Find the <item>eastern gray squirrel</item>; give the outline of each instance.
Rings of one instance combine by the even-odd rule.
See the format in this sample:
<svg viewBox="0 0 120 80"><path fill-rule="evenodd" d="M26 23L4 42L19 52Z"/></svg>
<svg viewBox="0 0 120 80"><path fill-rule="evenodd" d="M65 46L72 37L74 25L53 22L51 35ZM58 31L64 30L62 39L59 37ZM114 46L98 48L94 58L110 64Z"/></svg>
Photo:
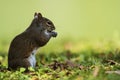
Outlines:
<svg viewBox="0 0 120 80"><path fill-rule="evenodd" d="M36 60L35 55L38 48L43 46L47 44L51 37L55 37L57 36L57 32L53 31L55 30L55 27L53 23L48 19L44 17L43 17L41 13L35 13L34 16L34 18L29 27L23 32L15 37L12 41L9 48L8 57L8 69L16 69L22 67L26 68L27 70L29 66L30 67L33 67L33 69L36 65Z"/></svg>

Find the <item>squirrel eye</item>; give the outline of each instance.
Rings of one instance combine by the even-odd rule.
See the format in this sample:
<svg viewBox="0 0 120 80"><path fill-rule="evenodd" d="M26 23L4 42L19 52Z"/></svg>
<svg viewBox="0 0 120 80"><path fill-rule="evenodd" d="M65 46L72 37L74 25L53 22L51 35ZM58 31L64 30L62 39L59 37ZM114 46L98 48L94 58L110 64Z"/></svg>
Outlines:
<svg viewBox="0 0 120 80"><path fill-rule="evenodd" d="M49 26L51 26L53 24L49 21L48 21L45 23Z"/></svg>

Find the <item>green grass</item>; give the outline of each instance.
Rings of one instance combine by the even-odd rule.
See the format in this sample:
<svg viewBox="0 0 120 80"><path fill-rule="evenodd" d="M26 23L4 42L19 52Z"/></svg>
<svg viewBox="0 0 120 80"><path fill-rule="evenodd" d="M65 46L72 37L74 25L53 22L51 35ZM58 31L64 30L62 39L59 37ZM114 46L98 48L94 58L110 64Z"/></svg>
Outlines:
<svg viewBox="0 0 120 80"><path fill-rule="evenodd" d="M120 74L114 72L117 71L119 71L120 67L120 56L119 41L107 40L98 41L94 42L90 41L82 41L82 40L79 42L74 41L70 42L69 40L63 40L60 42L54 42L59 44L56 46L51 42L39 51L38 52L37 56L36 54L37 60L37 65L35 69L30 68L30 71L32 71L28 73L24 73L24 68L19 69L21 70L14 71L10 71L6 70L7 68L7 55L8 43L2 43L0 50L0 80L42 80L119 80L120 78ZM112 71L110 72L106 73L108 72L106 71ZM52 46L54 47L51 47ZM57 48L54 48L55 47Z"/></svg>

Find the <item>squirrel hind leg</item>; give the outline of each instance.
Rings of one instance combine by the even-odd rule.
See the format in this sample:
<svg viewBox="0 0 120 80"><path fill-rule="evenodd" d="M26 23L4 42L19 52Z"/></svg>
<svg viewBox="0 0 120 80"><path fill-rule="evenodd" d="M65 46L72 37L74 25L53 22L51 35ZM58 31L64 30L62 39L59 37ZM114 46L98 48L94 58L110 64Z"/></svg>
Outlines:
<svg viewBox="0 0 120 80"><path fill-rule="evenodd" d="M9 61L8 66L8 70L16 70L21 67L26 68L26 71L28 71L28 67L30 67L31 66L28 60L26 59L20 60L22 59L14 59L16 60Z"/></svg>

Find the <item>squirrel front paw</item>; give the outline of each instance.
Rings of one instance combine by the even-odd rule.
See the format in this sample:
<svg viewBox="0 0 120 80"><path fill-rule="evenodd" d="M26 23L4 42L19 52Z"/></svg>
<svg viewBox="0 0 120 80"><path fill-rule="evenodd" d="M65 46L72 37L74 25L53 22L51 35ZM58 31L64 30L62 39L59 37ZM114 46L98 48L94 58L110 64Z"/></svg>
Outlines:
<svg viewBox="0 0 120 80"><path fill-rule="evenodd" d="M52 31L51 33L52 37L57 37L58 34L56 33L58 32Z"/></svg>

